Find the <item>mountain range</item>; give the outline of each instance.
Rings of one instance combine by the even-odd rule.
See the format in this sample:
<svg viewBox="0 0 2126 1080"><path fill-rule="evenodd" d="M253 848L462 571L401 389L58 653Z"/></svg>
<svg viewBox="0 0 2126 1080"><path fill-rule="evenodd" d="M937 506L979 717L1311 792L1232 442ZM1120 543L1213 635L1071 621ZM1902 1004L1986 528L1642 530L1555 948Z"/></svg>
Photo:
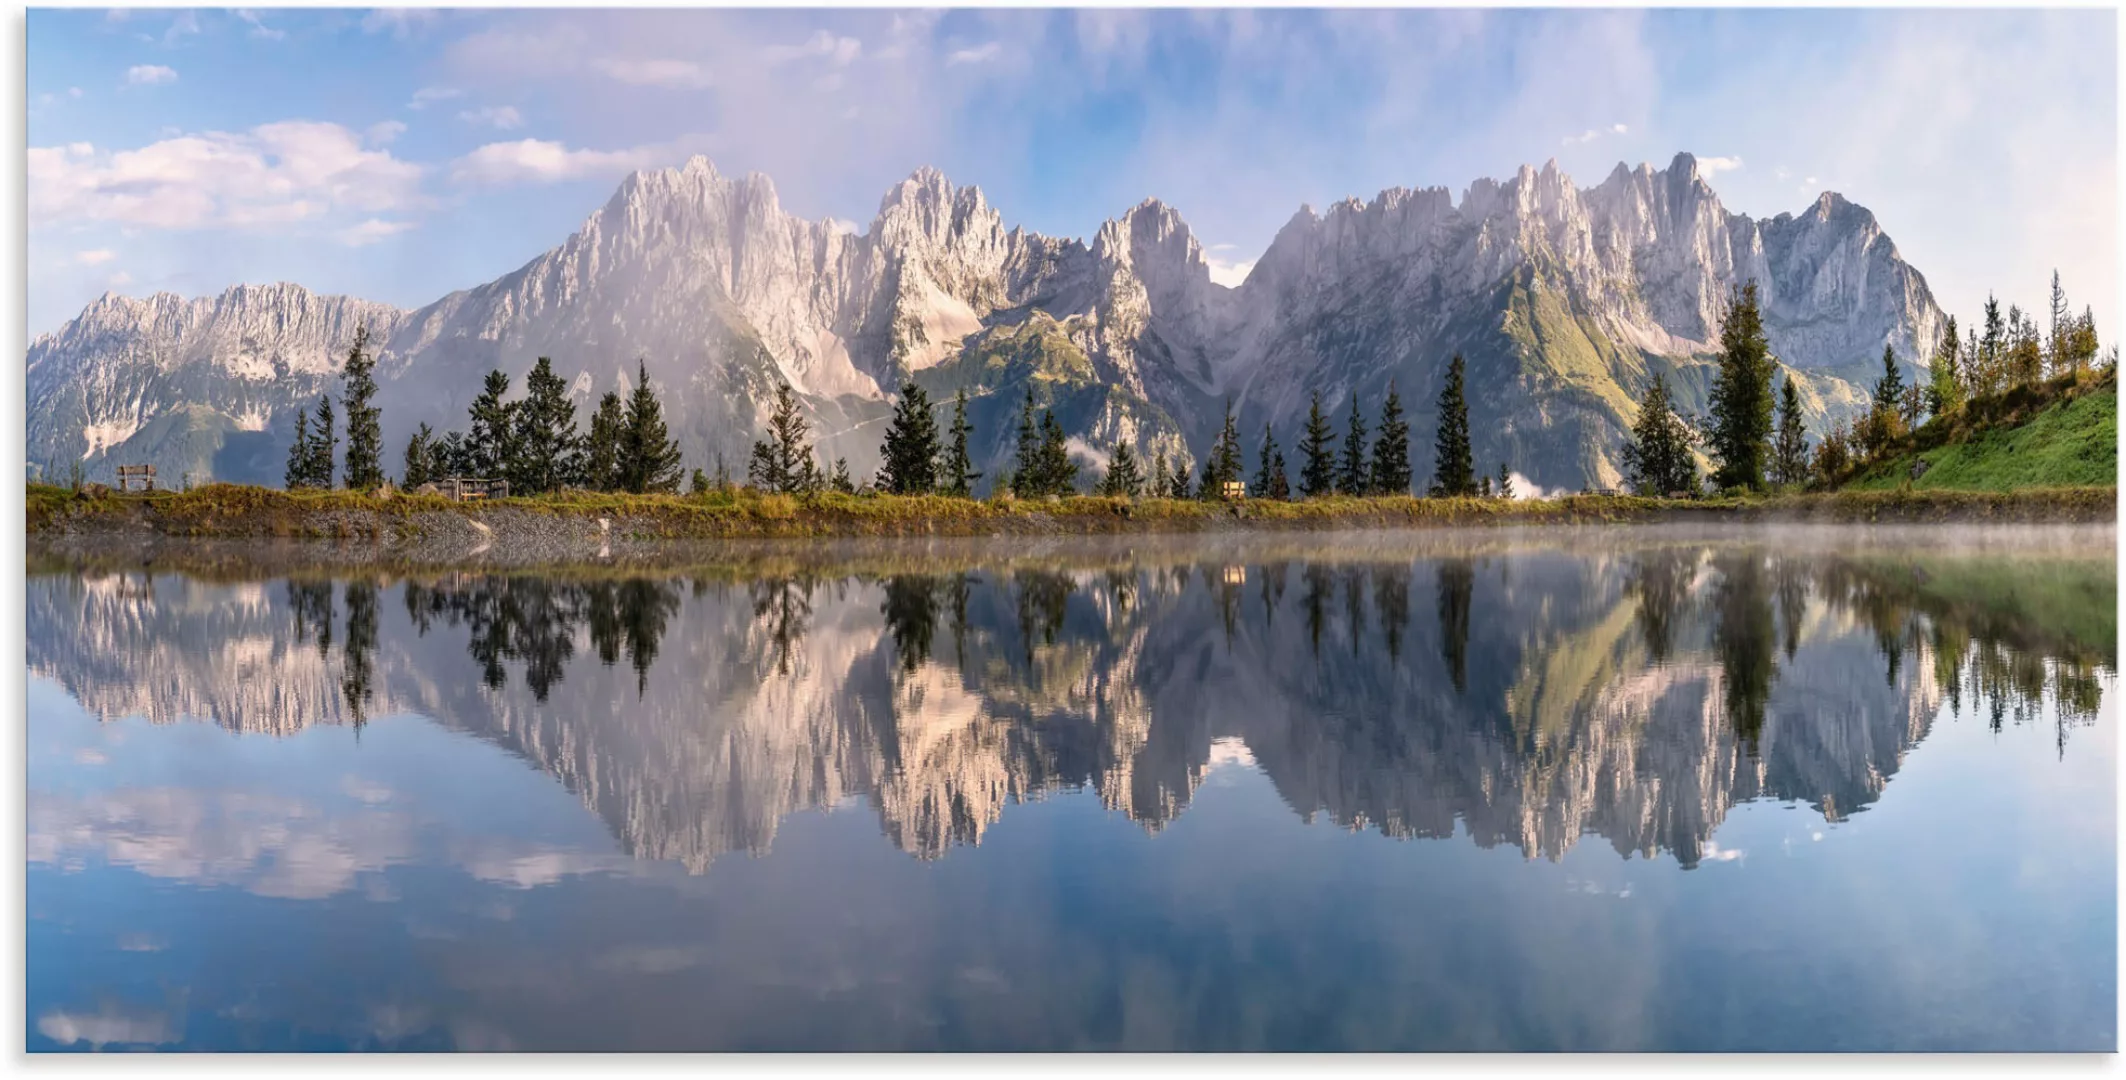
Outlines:
<svg viewBox="0 0 2126 1080"><path fill-rule="evenodd" d="M1683 409L1703 409L1722 306L1732 285L1758 282L1769 339L1818 428L1859 408L1888 344L1915 372L1943 317L1926 284L1866 209L1828 192L1802 211L1760 220L1726 210L1689 153L1662 169L1617 167L1598 185L1581 189L1553 163L1470 184L1458 202L1445 188L1399 189L1294 214L1238 287L1213 282L1203 249L1178 211L1152 198L1100 226L1090 240L1053 238L1007 225L981 192L925 167L888 191L866 231L786 214L766 176L726 177L700 156L675 169L634 172L575 235L510 274L411 311L285 284L237 286L214 298L104 296L27 350L28 458L33 473L64 475L77 460L94 479L114 463L155 463L164 477L277 483L298 410L338 387L337 366L361 324L380 342L379 397L390 464L415 424L458 430L487 370L501 368L518 387L536 357L550 356L585 411L607 390L626 389L643 361L689 466L741 468L780 381L800 392L826 461L845 456L859 477L875 469L891 400L910 379L941 401L968 391L978 465L993 477L1011 454L1018 410L1028 390L1061 419L1081 462L1097 466L1117 440L1131 439L1144 457L1201 459L1232 406L1251 468L1265 425L1290 449L1317 390L1340 431L1355 400L1372 425L1392 383L1413 423L1412 458L1420 488L1431 473L1435 405L1451 355L1466 357L1471 431L1480 472L1503 464L1542 490L1615 485L1624 433L1649 374L1669 373Z"/></svg>

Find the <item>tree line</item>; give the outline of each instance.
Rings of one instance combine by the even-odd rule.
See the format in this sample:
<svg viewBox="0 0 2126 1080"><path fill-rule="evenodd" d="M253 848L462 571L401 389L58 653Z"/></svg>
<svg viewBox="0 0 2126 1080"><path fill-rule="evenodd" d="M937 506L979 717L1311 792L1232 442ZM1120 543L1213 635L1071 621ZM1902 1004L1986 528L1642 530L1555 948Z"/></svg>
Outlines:
<svg viewBox="0 0 2126 1080"><path fill-rule="evenodd" d="M453 476L505 481L512 494L535 495L570 489L639 493L676 491L681 483L682 455L667 429L660 401L642 363L628 397L609 390L582 428L567 382L554 373L550 358L539 357L526 378L522 399L510 400L511 377L493 369L468 410L466 428L438 434L425 422L413 432L403 451L399 485L409 490ZM1411 493L1410 427L1392 379L1372 431L1354 396L1340 446L1316 390L1299 447L1300 471L1295 484L1282 449L1267 423L1249 476L1230 398L1220 433L1198 470L1181 456L1142 462L1128 433L1116 439L1090 490L1099 496L1219 499L1236 483L1255 499L1404 495ZM374 364L367 328L360 328L341 369L346 454L338 455L341 425L330 394L321 395L311 410L299 410L284 475L286 487L372 490L386 485ZM966 391L955 394L949 427L940 428L928 392L911 381L903 387L885 434L882 467L862 489L901 495L930 494L969 498L983 473L973 467ZM825 465L815 451L809 422L791 385L780 383L763 436L753 444L745 473L748 485L768 492L859 491L845 458ZM991 487L1021 499L1078 494L1081 469L1052 407L1039 410L1030 386L1022 404L1011 465ZM1462 356L1456 354L1439 399L1438 464L1427 494L1436 497L1513 497L1511 471L1501 462L1496 478L1478 475L1471 451ZM697 491L731 483L720 461L714 478L694 468L691 487Z"/></svg>
<svg viewBox="0 0 2126 1080"><path fill-rule="evenodd" d="M2117 349L2101 350L2091 310L2073 314L2057 273L2053 273L2050 331L2042 333L2035 319L2012 304L2004 315L1996 298L1987 298L1982 333L1974 326L1960 340L1956 319L1950 315L1925 361L1927 381L1907 383L1894 348L1886 344L1867 409L1853 422L1839 421L1812 444L1807 434L1801 392L1790 369L1775 395L1773 381L1781 365L1769 347L1755 281L1733 288L1722 319L1718 365L1704 420L1695 421L1677 412L1666 377L1658 372L1649 380L1621 456L1627 485L1648 496L1697 496L1703 489L1697 457L1701 450L1713 465L1709 480L1714 489L1762 491L1772 486L1820 486L1836 483L1855 467L1894 453L1902 438L1932 419L1953 417L1976 401L1994 398L2048 379L2077 377L2099 367L2115 367Z"/></svg>

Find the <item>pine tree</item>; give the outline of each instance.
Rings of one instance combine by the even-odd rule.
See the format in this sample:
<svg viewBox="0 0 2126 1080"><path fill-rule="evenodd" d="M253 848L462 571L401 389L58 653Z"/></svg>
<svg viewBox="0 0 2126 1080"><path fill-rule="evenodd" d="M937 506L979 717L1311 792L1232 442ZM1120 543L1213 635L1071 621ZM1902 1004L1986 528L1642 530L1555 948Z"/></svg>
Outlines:
<svg viewBox="0 0 2126 1080"><path fill-rule="evenodd" d="M1984 383L1981 368L1981 355L1982 351L1977 328L1967 328L1962 355L1963 369L1962 387L1965 400L1984 396Z"/></svg>
<svg viewBox="0 0 2126 1080"><path fill-rule="evenodd" d="M974 482L983 474L972 468L969 446L972 429L966 415L967 393L962 389L956 395L953 422L950 430L951 441L947 450L940 478L944 493L964 498L971 495Z"/></svg>
<svg viewBox="0 0 2126 1080"><path fill-rule="evenodd" d="M2055 269L2052 276L2051 288L2049 353L2052 371L2055 375L2073 368L2073 363L2069 358L2071 350L2071 337L2075 322L2063 290L2059 272Z"/></svg>
<svg viewBox="0 0 2126 1080"><path fill-rule="evenodd" d="M1351 412L1342 451L1338 462L1336 484L1338 493L1349 496L1363 496L1369 493L1371 474L1366 437L1366 427L1360 411L1358 395L1353 393L1351 403Z"/></svg>
<svg viewBox="0 0 2126 1080"><path fill-rule="evenodd" d="M1243 467L1242 456L1237 435L1236 421L1230 398L1227 399L1222 429L1203 465L1202 480L1199 492L1203 499L1223 498L1226 484L1240 480Z"/></svg>
<svg viewBox="0 0 2126 1080"><path fill-rule="evenodd" d="M937 427L927 394L919 385L909 380L904 385L886 434L883 449L884 463L879 476L880 490L902 495L927 494L937 486L937 461L940 451Z"/></svg>
<svg viewBox="0 0 2126 1080"><path fill-rule="evenodd" d="M1335 481L1330 424L1321 407L1320 393L1317 389L1313 394L1301 447L1304 458L1300 488L1302 495L1311 498L1332 493Z"/></svg>
<svg viewBox="0 0 2126 1080"><path fill-rule="evenodd" d="M429 425L424 421L410 437L403 456L402 483L405 489L411 490L429 482L436 476L433 454L434 435Z"/></svg>
<svg viewBox="0 0 2126 1080"><path fill-rule="evenodd" d="M621 485L631 493L676 492L681 476L681 453L675 441L669 438L661 406L647 375L645 362L638 361L638 383L630 397L620 440Z"/></svg>
<svg viewBox="0 0 2126 1080"><path fill-rule="evenodd" d="M306 475L308 486L330 489L335 486L335 453L338 440L330 395L322 395L319 400L312 426L312 435Z"/></svg>
<svg viewBox="0 0 2126 1080"><path fill-rule="evenodd" d="M1288 496L1289 482L1285 474L1282 456L1270 426L1266 423L1264 438L1260 449L1258 470L1251 485L1251 494L1256 497L1281 500Z"/></svg>
<svg viewBox="0 0 2126 1080"><path fill-rule="evenodd" d="M816 475L808 423L802 414L793 388L788 383L780 383L777 388L775 406L771 414L766 438L755 443L749 468L749 482L766 491L792 493L811 490Z"/></svg>
<svg viewBox="0 0 2126 1080"><path fill-rule="evenodd" d="M1896 410L1903 391L1903 381L1892 346L1886 345L1883 355L1884 374L1875 383L1873 394L1873 406L1877 411L1892 412Z"/></svg>
<svg viewBox="0 0 2126 1080"><path fill-rule="evenodd" d="M1043 423L1043 463L1046 493L1060 496L1074 494L1076 489L1078 466L1068 453L1065 432L1051 410L1044 410Z"/></svg>
<svg viewBox="0 0 2126 1080"><path fill-rule="evenodd" d="M1486 475L1480 478L1477 496L1482 499L1489 500L1493 497L1492 481L1490 476Z"/></svg>
<svg viewBox="0 0 2126 1080"><path fill-rule="evenodd" d="M1714 480L1718 487L1764 488L1775 404L1771 383L1775 363L1762 324L1756 284L1752 281L1732 292L1721 330L1721 357L1710 395L1711 425L1708 442L1718 466Z"/></svg>
<svg viewBox="0 0 2126 1080"><path fill-rule="evenodd" d="M1147 480L1147 492L1152 498L1167 498L1169 483L1166 455L1161 451L1156 454L1152 468Z"/></svg>
<svg viewBox="0 0 2126 1080"><path fill-rule="evenodd" d="M467 465L468 451L464 437L461 433L452 430L433 443L430 454L430 480L438 480L449 477L469 475L472 471Z"/></svg>
<svg viewBox="0 0 2126 1080"><path fill-rule="evenodd" d="M1117 441L1111 454L1109 463L1098 488L1098 494L1111 497L1134 497L1142 491L1143 480L1131 442L1125 438Z"/></svg>
<svg viewBox="0 0 2126 1080"><path fill-rule="evenodd" d="M367 491L381 487L385 481L382 465L380 410L372 404L377 388L374 376L375 357L367 351L369 337L366 325L357 329L354 341L343 367L343 396L346 407L347 448L345 458L345 475L349 489Z"/></svg>
<svg viewBox="0 0 2126 1080"><path fill-rule="evenodd" d="M581 451L581 479L585 487L599 491L611 491L620 486L620 456L621 434L625 424L624 404L617 391L608 391L603 396L592 418Z"/></svg>
<svg viewBox="0 0 2126 1080"><path fill-rule="evenodd" d="M1457 353L1450 362L1446 381L1439 399L1435 475L1430 491L1434 497L1470 496L1476 493L1473 456L1469 433L1464 386L1465 362Z"/></svg>
<svg viewBox="0 0 2126 1080"><path fill-rule="evenodd" d="M1173 462L1172 469L1167 482L1167 497L1175 499L1186 499L1192 496L1191 479L1191 468L1185 456L1177 455Z"/></svg>
<svg viewBox="0 0 2126 1080"><path fill-rule="evenodd" d="M697 467L692 470L689 483L689 495L702 495L708 493L711 489L711 482L709 476L703 469Z"/></svg>
<svg viewBox="0 0 2126 1080"><path fill-rule="evenodd" d="M1017 433L1012 492L1018 498L1033 498L1043 493L1043 478L1040 466L1041 444L1041 431L1035 419L1033 391L1029 384L1022 407L1022 414Z"/></svg>
<svg viewBox="0 0 2126 1080"><path fill-rule="evenodd" d="M1925 414L1925 394L1923 388L1916 382L1906 386L1900 398L1899 415L1905 429L1909 431L1918 428Z"/></svg>
<svg viewBox="0 0 2126 1080"><path fill-rule="evenodd" d="M1513 500L1516 494L1511 472L1507 464L1502 461L1499 466L1496 489L1498 497L1505 500Z"/></svg>
<svg viewBox="0 0 2126 1080"><path fill-rule="evenodd" d="M2003 389L2007 328L1996 298L1990 293L1984 309L1984 331L1979 350L1979 376L1975 383L1974 396L1991 396Z"/></svg>
<svg viewBox="0 0 2126 1080"><path fill-rule="evenodd" d="M570 397L568 383L553 373L550 358L538 357L526 380L526 397L518 406L518 451L514 457L516 469L509 479L513 493L531 494L556 491L576 481L583 470L575 404Z"/></svg>
<svg viewBox="0 0 2126 1080"><path fill-rule="evenodd" d="M1926 408L1933 416L1942 416L1960 407L1964 398L1959 351L1960 343L1954 316L1949 316L1939 342L1930 358Z"/></svg>
<svg viewBox="0 0 2126 1080"><path fill-rule="evenodd" d="M1651 497L1664 497L1674 492L1694 492L1697 487L1697 466L1691 455L1694 433L1673 411L1664 374L1656 373L1645 394L1628 443L1621 454L1627 484L1640 494Z"/></svg>
<svg viewBox="0 0 2126 1080"><path fill-rule="evenodd" d="M308 486L310 457L309 411L298 409L296 416L296 425L284 473L284 487L290 490Z"/></svg>
<svg viewBox="0 0 2126 1080"><path fill-rule="evenodd" d="M856 489L850 474L846 458L838 457L829 483L836 491L846 494L854 494Z"/></svg>
<svg viewBox="0 0 2126 1080"><path fill-rule="evenodd" d="M509 389L509 377L499 370L493 370L486 376L482 392L469 407L469 447L473 469L479 478L496 479L508 477L517 455L516 425L517 405L502 399Z"/></svg>
<svg viewBox="0 0 2126 1080"><path fill-rule="evenodd" d="M1793 373L1789 372L1782 388L1771 466L1772 481L1783 486L1806 483L1809 466L1809 450L1797 383Z"/></svg>
<svg viewBox="0 0 2126 1080"><path fill-rule="evenodd" d="M1383 405L1380 428L1373 449L1370 485L1373 493L1383 495L1409 495L1412 484L1412 471L1409 459L1409 426L1404 417L1395 381L1391 379L1387 397Z"/></svg>

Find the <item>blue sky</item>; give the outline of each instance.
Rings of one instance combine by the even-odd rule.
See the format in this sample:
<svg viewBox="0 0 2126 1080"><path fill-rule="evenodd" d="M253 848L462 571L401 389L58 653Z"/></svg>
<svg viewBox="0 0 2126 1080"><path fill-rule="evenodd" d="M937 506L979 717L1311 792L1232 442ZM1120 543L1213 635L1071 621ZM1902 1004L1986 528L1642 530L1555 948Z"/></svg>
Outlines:
<svg viewBox="0 0 2126 1080"><path fill-rule="evenodd" d="M1679 149L1697 154L1729 209L1761 216L1803 209L1824 189L1868 205L1951 312L1968 318L1989 291L2037 307L2057 266L2074 304L2091 303L2108 338L2116 325L2116 21L2111 11L1320 11L1298 10L375 11L34 11L28 14L30 333L51 331L101 292L211 294L235 283L286 280L412 307L510 271L576 229L632 168L670 166L703 152L725 173L767 172L790 212L868 223L885 188L925 163L981 188L1010 224L1078 237L1150 195L1181 211L1225 276L1237 278L1297 209L1397 186L1449 186L1554 158L1584 187L1620 162L1665 164Z"/></svg>

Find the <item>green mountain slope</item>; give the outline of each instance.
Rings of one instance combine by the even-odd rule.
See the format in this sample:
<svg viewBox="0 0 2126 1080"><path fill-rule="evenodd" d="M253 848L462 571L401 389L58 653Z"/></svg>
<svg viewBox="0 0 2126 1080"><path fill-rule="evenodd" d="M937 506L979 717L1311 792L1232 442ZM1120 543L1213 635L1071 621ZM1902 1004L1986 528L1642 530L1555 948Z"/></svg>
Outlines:
<svg viewBox="0 0 2126 1080"><path fill-rule="evenodd" d="M2038 487L2117 486L2116 372L2107 371L2023 388L1980 403L1946 420L1929 421L1908 439L1909 447L1865 469L1844 487L1863 490L1899 488L1907 482L1915 489L2005 490ZM1927 467L1917 479L1910 479L1916 462L1924 460Z"/></svg>

